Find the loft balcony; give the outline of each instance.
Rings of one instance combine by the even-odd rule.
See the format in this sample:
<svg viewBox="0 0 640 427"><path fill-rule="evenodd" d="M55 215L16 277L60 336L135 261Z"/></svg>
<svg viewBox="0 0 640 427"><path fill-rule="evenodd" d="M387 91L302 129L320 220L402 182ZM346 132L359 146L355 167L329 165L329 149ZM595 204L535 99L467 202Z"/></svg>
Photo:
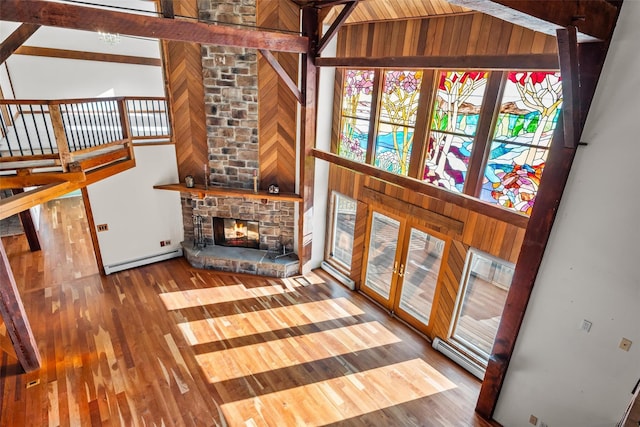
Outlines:
<svg viewBox="0 0 640 427"><path fill-rule="evenodd" d="M56 197L113 175L135 166L133 144L170 142L171 136L166 98L117 97L113 98L38 101L30 100L0 100L0 189L17 189L26 191L0 201L0 220Z"/></svg>

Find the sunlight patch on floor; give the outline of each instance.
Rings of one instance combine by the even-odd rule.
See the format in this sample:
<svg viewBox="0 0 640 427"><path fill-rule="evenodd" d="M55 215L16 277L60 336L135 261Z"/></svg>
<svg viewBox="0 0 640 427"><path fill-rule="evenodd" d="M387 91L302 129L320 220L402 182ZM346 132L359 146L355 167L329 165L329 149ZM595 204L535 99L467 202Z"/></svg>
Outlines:
<svg viewBox="0 0 640 427"><path fill-rule="evenodd" d="M413 359L407 361L347 375L289 389L228 403L222 405L222 410L229 425L266 425L291 426L295 425L318 426L337 422L405 403L455 388L457 386L422 359Z"/></svg>
<svg viewBox="0 0 640 427"><path fill-rule="evenodd" d="M295 291L294 287L278 285L248 288L241 284L237 285L233 285L173 292L163 293L159 295L167 310L175 310L219 303L236 301L246 299L277 295L282 293Z"/></svg>
<svg viewBox="0 0 640 427"><path fill-rule="evenodd" d="M196 355L197 360L209 382L213 383L289 367L336 356L400 342L401 340L378 322L374 321L334 329L234 348Z"/></svg>
<svg viewBox="0 0 640 427"><path fill-rule="evenodd" d="M355 316L365 313L344 297L339 298L279 307L242 313L188 322L179 323L178 325L189 344L194 345L257 334L261 334L276 330L284 329Z"/></svg>

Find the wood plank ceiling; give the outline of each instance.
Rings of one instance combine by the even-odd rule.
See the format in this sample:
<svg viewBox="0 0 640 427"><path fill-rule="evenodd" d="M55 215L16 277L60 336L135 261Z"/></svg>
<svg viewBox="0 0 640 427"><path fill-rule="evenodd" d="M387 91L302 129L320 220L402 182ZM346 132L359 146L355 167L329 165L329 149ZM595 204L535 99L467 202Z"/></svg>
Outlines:
<svg viewBox="0 0 640 427"><path fill-rule="evenodd" d="M444 15L466 13L472 12L471 9L456 5L451 4L444 0L360 0L351 14L348 18L345 23L350 24L356 23L418 18L439 15ZM334 7L327 15L325 22L330 22L337 16L340 11L341 7Z"/></svg>

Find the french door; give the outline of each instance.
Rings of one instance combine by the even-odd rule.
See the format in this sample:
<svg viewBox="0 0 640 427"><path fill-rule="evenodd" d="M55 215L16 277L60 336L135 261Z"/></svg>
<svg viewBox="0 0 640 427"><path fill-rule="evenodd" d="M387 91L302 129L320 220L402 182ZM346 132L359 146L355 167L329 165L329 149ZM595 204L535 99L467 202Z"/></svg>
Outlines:
<svg viewBox="0 0 640 427"><path fill-rule="evenodd" d="M434 301L440 266L445 255L446 246L444 237L431 234L402 218L373 210L369 220L366 259L361 289L366 294L384 306L399 317L429 335L429 321Z"/></svg>

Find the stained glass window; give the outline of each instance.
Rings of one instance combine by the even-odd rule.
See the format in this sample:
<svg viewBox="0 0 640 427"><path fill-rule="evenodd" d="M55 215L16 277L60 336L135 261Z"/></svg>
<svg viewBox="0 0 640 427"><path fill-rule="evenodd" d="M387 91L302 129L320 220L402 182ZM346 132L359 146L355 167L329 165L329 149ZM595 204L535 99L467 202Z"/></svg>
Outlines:
<svg viewBox="0 0 640 427"><path fill-rule="evenodd" d="M423 176L423 180L453 191L462 192L479 117L487 81L487 72L457 71L444 71L440 74L438 89L436 95L426 159Z"/></svg>
<svg viewBox="0 0 640 427"><path fill-rule="evenodd" d="M494 133L480 198L526 214L531 213L546 160L549 146L560 114L562 99L562 86L560 74L552 72L509 72Z"/></svg>
<svg viewBox="0 0 640 427"><path fill-rule="evenodd" d="M349 159L360 162L364 162L366 156L370 117L371 113L371 104L374 85L374 72L371 70L346 70L344 74L343 97L342 102L340 139L339 141L338 154Z"/></svg>
<svg viewBox="0 0 640 427"><path fill-rule="evenodd" d="M413 141L422 75L422 71L409 71L389 70L384 72L384 82L382 92L380 96L380 112L376 136L374 165L378 167L397 174L407 175L409 168L409 163Z"/></svg>

